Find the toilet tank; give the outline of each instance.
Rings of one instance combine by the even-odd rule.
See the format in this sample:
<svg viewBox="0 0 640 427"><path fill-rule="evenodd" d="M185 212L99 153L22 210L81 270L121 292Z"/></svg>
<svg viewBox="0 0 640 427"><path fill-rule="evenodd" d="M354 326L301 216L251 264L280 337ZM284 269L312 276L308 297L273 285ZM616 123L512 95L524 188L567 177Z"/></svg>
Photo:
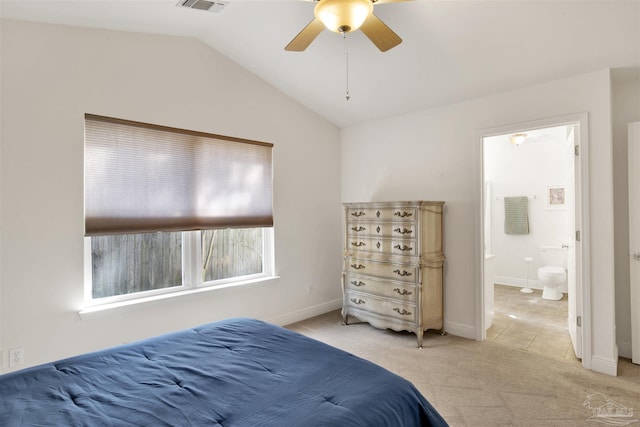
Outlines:
<svg viewBox="0 0 640 427"><path fill-rule="evenodd" d="M542 266L556 266L560 267L567 268L567 263L568 247L561 244L555 245L540 245L540 261Z"/></svg>

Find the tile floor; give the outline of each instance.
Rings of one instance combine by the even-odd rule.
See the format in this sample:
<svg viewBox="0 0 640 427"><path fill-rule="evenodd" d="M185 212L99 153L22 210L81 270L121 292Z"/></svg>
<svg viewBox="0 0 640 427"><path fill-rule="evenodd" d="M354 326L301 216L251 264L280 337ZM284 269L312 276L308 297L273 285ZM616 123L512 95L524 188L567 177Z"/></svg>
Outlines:
<svg viewBox="0 0 640 427"><path fill-rule="evenodd" d="M492 325L487 331L487 340L492 341L525 351L535 353L556 359L562 359L580 363L574 354L567 326L567 295L563 293L563 298L558 301L545 300L541 298L542 290L534 290L534 293L526 294L520 292L520 288L496 284L494 288L495 313Z"/></svg>

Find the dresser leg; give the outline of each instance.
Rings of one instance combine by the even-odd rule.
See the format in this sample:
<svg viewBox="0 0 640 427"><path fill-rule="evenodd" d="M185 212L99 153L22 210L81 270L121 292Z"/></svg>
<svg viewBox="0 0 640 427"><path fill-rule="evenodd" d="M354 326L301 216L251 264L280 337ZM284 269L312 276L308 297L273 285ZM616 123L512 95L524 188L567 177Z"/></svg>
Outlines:
<svg viewBox="0 0 640 427"><path fill-rule="evenodd" d="M423 331L420 327L420 329L416 331L418 346L419 350L423 348Z"/></svg>
<svg viewBox="0 0 640 427"><path fill-rule="evenodd" d="M343 314L342 316L343 318L341 322L341 325L345 326L348 325L348 314Z"/></svg>

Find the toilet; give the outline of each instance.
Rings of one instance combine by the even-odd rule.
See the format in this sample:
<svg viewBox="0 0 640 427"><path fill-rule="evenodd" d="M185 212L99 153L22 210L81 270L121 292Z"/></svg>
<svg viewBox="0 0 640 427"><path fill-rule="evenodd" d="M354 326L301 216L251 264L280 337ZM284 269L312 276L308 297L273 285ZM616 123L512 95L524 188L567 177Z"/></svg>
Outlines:
<svg viewBox="0 0 640 427"><path fill-rule="evenodd" d="M543 289L542 298L549 300L558 300L562 299L562 293L559 288L562 284L566 282L567 276L566 266L567 256L567 247L558 245L560 246L541 246L541 260L544 265L537 270L538 279L543 283Z"/></svg>

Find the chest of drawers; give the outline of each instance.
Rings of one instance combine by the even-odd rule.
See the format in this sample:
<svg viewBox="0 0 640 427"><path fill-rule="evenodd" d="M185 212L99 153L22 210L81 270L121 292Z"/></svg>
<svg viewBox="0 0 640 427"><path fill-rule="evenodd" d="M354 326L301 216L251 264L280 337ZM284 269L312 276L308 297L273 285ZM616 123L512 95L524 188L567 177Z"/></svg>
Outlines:
<svg viewBox="0 0 640 427"><path fill-rule="evenodd" d="M345 235L344 262L342 278L343 301L342 316L345 324L349 324L349 316L353 316L378 328L387 328L398 331L405 330L416 333L418 346L422 348L423 332L429 329L443 330L443 266L445 258L443 251L443 212L444 202L417 201L403 202L345 203Z"/></svg>

